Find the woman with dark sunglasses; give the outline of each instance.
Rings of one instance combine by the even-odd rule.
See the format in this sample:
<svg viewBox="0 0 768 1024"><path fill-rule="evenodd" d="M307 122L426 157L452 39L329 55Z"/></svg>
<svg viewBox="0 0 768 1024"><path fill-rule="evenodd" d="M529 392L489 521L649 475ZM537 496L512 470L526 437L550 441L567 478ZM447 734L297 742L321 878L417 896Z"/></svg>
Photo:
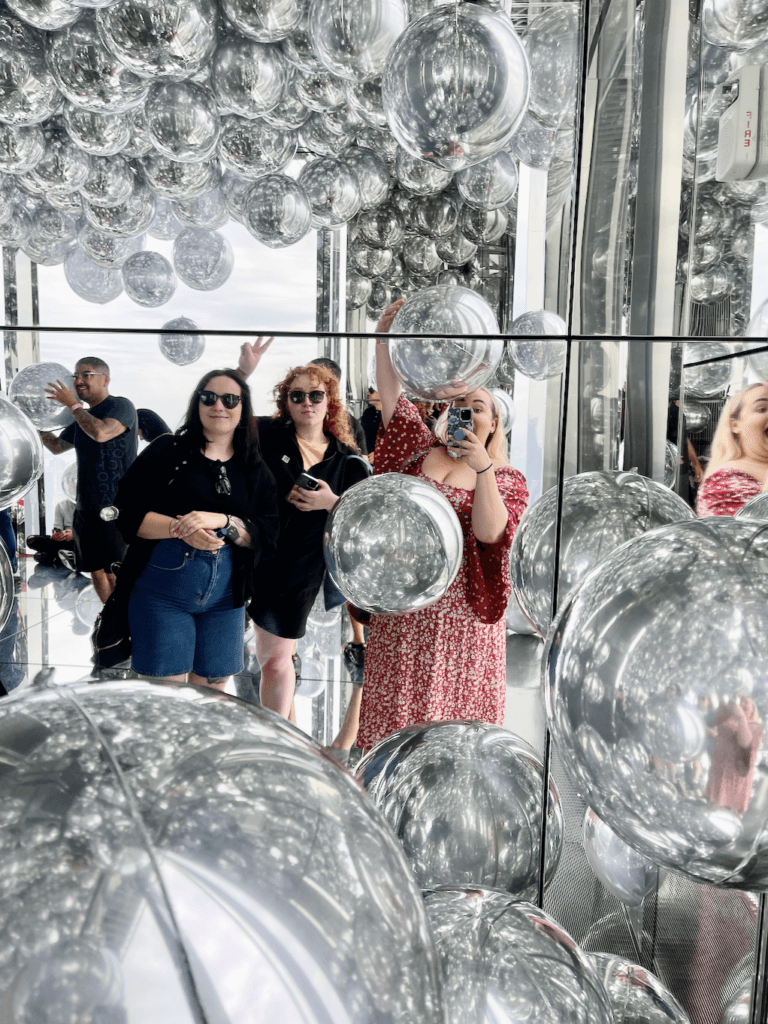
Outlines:
<svg viewBox="0 0 768 1024"><path fill-rule="evenodd" d="M140 675L212 685L222 690L228 676L243 669L244 605L251 594L255 564L275 551L279 524L275 479L260 455L256 420L252 414L250 390L234 369L207 372L193 392L181 428L158 438L141 453L119 485L116 501L120 531L130 547L117 582L122 601L130 594L128 607L132 647L132 666Z"/></svg>
<svg viewBox="0 0 768 1024"><path fill-rule="evenodd" d="M333 373L324 367L312 364L293 368L274 390L277 410L273 417L259 417L259 432L264 458L276 478L282 529L274 557L260 566L249 612L255 623L256 651L261 670L261 702L286 717L290 715L295 686L295 673L292 658L295 640L304 636L307 618L323 582L325 571L322 544L327 515L343 492L366 477L369 471L365 460L358 456L348 416L340 397L338 383ZM258 359L254 352L241 354L240 371L243 378L254 369Z"/></svg>

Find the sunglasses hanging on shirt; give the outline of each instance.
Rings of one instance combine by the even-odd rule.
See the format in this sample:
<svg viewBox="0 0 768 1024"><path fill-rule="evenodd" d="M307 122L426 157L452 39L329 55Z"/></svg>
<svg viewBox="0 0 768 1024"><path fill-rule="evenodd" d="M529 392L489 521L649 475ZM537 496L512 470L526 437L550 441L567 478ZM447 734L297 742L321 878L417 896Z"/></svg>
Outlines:
<svg viewBox="0 0 768 1024"><path fill-rule="evenodd" d="M228 496L231 495L231 484L228 478L225 464L219 462L214 463L216 476L215 483L215 489L217 494Z"/></svg>

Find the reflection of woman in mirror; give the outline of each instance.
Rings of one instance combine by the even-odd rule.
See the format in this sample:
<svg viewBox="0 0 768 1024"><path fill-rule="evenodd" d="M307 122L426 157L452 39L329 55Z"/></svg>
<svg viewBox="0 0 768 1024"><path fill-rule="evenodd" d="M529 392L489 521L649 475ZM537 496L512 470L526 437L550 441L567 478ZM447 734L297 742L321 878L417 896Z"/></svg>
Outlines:
<svg viewBox="0 0 768 1024"><path fill-rule="evenodd" d="M438 423L437 436L428 429L413 404L406 400L392 366L386 338L376 339L376 374L383 418L375 452L374 473L401 472L428 481L448 499L458 516L464 536L464 552L460 572L442 599L428 608L404 615L372 615L366 660L358 746L369 747L401 727L416 722L470 718L503 725L506 684L505 611L511 586L508 559L512 538L529 496L523 476L508 465L499 413L491 395L483 388L456 393L452 404L473 410L473 431L465 430L454 449L459 457L450 457ZM376 330L387 333L402 301L386 309Z"/></svg>
<svg viewBox="0 0 768 1024"><path fill-rule="evenodd" d="M698 494L697 511L700 516L718 516L733 515L750 499L762 491L768 483L768 384L759 382L744 389L729 400L722 412L712 443L712 455Z"/></svg>
<svg viewBox="0 0 768 1024"><path fill-rule="evenodd" d="M747 811L751 795L755 766L763 735L763 730L755 705L749 697L742 695L721 706L716 715L709 731L714 737L711 765L705 793L707 800L714 805L727 808L740 815Z"/></svg>

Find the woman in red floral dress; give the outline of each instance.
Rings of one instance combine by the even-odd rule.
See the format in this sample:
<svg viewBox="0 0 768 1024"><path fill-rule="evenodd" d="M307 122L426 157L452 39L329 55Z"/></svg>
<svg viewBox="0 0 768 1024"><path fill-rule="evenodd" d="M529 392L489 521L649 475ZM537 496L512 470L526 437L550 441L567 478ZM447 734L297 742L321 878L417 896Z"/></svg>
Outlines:
<svg viewBox="0 0 768 1024"><path fill-rule="evenodd" d="M464 538L464 552L460 572L442 599L424 610L403 615L373 615L367 648L358 745L366 749L405 725L426 721L472 719L503 725L506 690L505 611L510 592L509 551L515 529L527 505L528 493L524 477L507 464L499 413L491 395L484 389L466 391L454 398L453 404L473 408L474 432L466 431L457 448L459 458L450 457L438 423L436 437L422 421L416 407L406 400L391 364L386 338L377 341L376 377L382 404L382 424L375 450L374 473L399 472L425 479L446 497L458 515ZM387 332L402 300L387 308L376 330Z"/></svg>
<svg viewBox="0 0 768 1024"><path fill-rule="evenodd" d="M768 384L759 382L742 390L727 403L722 413L713 439L711 459L698 493L697 510L699 516L733 516L750 499L762 491L768 481Z"/></svg>

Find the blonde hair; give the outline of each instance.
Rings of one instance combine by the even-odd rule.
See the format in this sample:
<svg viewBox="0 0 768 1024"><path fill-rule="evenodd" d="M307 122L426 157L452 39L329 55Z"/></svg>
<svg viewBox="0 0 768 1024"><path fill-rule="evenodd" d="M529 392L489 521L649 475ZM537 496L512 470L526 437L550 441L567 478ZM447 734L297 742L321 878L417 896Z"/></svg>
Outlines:
<svg viewBox="0 0 768 1024"><path fill-rule="evenodd" d="M503 430L501 428L501 417L499 408L493 396L484 388L472 389L482 391L489 399L493 416L496 421L496 428L489 436L486 441L485 447L492 461L504 465L508 465L506 446ZM435 435L443 444L447 446L447 430L448 412L451 406L450 402L440 415L435 425Z"/></svg>
<svg viewBox="0 0 768 1024"><path fill-rule="evenodd" d="M726 463L739 459L743 457L743 451L737 435L733 431L731 424L733 420L738 420L742 411L747 395L756 388L761 387L768 388L768 383L760 381L752 384L740 391L729 399L722 411L713 437L710 460L703 478L706 479L719 468Z"/></svg>

